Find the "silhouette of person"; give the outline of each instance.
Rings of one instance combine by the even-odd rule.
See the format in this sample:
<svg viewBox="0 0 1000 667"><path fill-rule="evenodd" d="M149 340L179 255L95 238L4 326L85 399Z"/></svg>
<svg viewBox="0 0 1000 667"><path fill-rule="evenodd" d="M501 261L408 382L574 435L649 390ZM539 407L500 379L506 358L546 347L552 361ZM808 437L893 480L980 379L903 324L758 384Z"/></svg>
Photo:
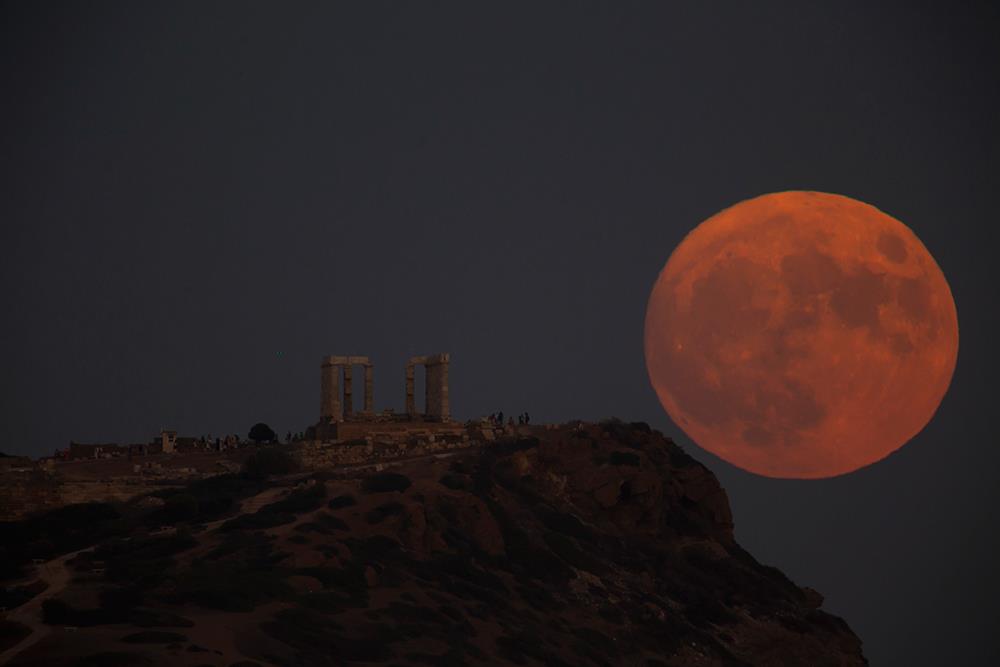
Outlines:
<svg viewBox="0 0 1000 667"><path fill-rule="evenodd" d="M530 418L529 413L525 412L524 414L525 424L529 424L530 422Z"/></svg>
<svg viewBox="0 0 1000 667"><path fill-rule="evenodd" d="M502 411L498 411L497 416L497 420L500 425L504 424L503 423L503 416L504 416Z"/></svg>
<svg viewBox="0 0 1000 667"><path fill-rule="evenodd" d="M523 413L521 414L519 414L518 420L518 424L521 425L525 424L524 423L524 417Z"/></svg>

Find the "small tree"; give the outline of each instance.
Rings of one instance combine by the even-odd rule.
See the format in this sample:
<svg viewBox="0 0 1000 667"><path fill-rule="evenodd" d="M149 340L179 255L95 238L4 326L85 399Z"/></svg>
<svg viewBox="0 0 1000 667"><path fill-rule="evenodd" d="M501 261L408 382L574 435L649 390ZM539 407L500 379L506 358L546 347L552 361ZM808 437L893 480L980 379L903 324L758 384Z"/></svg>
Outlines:
<svg viewBox="0 0 1000 667"><path fill-rule="evenodd" d="M274 442L277 438L275 433L266 423L257 423L249 430L248 439L258 444Z"/></svg>

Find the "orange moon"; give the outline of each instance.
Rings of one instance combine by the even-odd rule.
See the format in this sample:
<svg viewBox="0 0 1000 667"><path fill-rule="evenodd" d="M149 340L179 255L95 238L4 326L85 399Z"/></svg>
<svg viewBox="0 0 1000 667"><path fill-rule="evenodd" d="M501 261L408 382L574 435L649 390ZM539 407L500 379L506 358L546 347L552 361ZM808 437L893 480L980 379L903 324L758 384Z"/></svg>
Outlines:
<svg viewBox="0 0 1000 667"><path fill-rule="evenodd" d="M826 478L847 473L879 461L906 443L930 421L949 386L959 350L956 307L944 275L924 245L907 226L872 206L844 196L815 192L791 191L764 195L738 203L702 222L674 250L654 285L646 311L644 342L647 369L653 388L668 414L698 445L742 469L765 476L785 478Z"/></svg>

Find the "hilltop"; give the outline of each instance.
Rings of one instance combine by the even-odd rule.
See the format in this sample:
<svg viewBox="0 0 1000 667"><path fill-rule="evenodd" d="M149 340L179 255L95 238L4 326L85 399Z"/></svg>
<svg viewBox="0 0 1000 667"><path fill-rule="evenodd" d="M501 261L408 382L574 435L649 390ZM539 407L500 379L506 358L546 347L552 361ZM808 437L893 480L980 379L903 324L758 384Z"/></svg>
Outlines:
<svg viewBox="0 0 1000 667"><path fill-rule="evenodd" d="M760 564L735 542L728 498L712 473L647 425L610 422L561 426L472 448L367 468L290 473L270 478L248 474L216 477L126 503L71 506L18 523L0 524L9 621L0 624L0 650L17 650L10 665L475 665L864 665L860 641L843 621L823 611L819 593L796 586L778 570Z"/></svg>

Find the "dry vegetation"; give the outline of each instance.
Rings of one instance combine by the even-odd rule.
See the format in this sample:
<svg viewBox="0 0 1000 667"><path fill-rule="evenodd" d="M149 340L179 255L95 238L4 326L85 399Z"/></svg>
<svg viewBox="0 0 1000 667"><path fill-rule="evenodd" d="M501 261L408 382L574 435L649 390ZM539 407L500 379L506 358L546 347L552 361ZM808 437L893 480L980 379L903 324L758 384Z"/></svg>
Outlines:
<svg viewBox="0 0 1000 667"><path fill-rule="evenodd" d="M142 510L142 504L69 508L3 528L3 559L30 579L31 557L48 557L97 544L71 561L76 577L68 590L44 603L45 621L58 631L17 657L13 665L231 665L242 661L279 665L391 664L396 665L612 665L863 664L858 640L842 621L817 609L817 600L772 568L761 566L734 542L727 500L711 473L646 425L613 422L553 431L543 439L524 438L439 460L432 458L356 479L301 474L268 479L266 471L206 480L163 496L163 506ZM98 604L80 608L68 601L74 588L96 588ZM17 627L0 626L0 641L18 642ZM23 585L8 595L31 597Z"/></svg>

